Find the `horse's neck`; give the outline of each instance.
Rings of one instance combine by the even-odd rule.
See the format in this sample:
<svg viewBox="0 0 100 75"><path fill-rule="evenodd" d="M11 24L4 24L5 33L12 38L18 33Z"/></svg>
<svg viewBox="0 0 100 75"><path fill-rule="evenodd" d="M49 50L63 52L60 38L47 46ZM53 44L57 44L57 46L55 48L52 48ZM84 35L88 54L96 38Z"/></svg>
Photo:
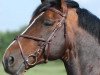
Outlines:
<svg viewBox="0 0 100 75"><path fill-rule="evenodd" d="M85 30L84 30L78 26L78 16L75 9L68 9L68 14L66 22L67 24L67 30L68 36L70 40L71 43L72 41L72 45L74 42L75 47L74 45L74 49L73 47L69 52L70 57L68 61L64 60L63 59L65 66L65 67L67 71L68 75L100 75L100 45L97 38L93 36L88 32Z"/></svg>
<svg viewBox="0 0 100 75"><path fill-rule="evenodd" d="M84 30L80 29L76 34L75 49L74 49L70 52L71 56L69 57L71 57L69 61L67 62L68 61L64 61L66 70L68 71L68 75L100 75L100 46L97 39Z"/></svg>
<svg viewBox="0 0 100 75"><path fill-rule="evenodd" d="M100 45L98 41L98 39L97 39L91 35L87 32L86 32L83 30L78 33L76 38L77 38L76 42L77 44L78 55L81 67L81 69L82 71L81 70L82 74L87 75L100 75Z"/></svg>
<svg viewBox="0 0 100 75"><path fill-rule="evenodd" d="M67 24L67 32L70 42L74 42L75 40L74 28L77 28L78 26L77 27L78 23L78 16L76 12L76 9L72 8L70 9L68 9L68 13L66 22ZM69 75L81 75L79 64L78 57L77 58L78 54L77 55L76 57L76 54L74 54L74 51L76 51L76 50L71 50L69 56L70 54L69 60L68 61L64 60L63 60L66 70L68 74ZM78 52L75 52L76 53Z"/></svg>

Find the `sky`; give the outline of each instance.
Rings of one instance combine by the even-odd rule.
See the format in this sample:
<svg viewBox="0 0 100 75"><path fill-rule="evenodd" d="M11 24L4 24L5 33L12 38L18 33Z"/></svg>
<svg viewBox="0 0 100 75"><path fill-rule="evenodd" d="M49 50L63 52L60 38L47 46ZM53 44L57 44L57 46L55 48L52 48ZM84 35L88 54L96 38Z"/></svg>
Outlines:
<svg viewBox="0 0 100 75"><path fill-rule="evenodd" d="M12 31L17 30L26 25L28 25L29 22L31 18L33 12L40 3L41 3L40 0L0 0L0 31L4 31L2 32L8 31ZM87 9L100 18L100 7L99 9L100 5L100 0L74 0L78 2L81 8L85 8Z"/></svg>

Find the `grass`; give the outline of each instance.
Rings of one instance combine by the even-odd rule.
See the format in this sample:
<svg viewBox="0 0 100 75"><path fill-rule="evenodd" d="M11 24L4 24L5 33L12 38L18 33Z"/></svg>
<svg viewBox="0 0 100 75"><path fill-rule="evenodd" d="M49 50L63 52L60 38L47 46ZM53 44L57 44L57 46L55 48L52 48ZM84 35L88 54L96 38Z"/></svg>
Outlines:
<svg viewBox="0 0 100 75"><path fill-rule="evenodd" d="M2 64L0 62L0 75L7 75L4 71Z"/></svg>
<svg viewBox="0 0 100 75"><path fill-rule="evenodd" d="M66 75L65 69L63 63L62 63L58 61L54 62L49 62L46 64L44 64L38 65L31 69L26 72L25 75ZM4 71L2 65L0 63L0 75L7 75Z"/></svg>

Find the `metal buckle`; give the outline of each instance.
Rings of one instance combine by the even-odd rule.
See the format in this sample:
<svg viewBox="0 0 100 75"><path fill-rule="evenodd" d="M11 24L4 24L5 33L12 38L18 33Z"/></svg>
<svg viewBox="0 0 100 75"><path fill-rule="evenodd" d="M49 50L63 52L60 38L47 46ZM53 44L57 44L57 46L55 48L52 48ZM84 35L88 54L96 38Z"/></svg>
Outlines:
<svg viewBox="0 0 100 75"><path fill-rule="evenodd" d="M29 55L26 61L29 66L34 66L37 63L37 56L34 55L34 54ZM31 63L29 62L29 58L31 58L32 57L34 61L32 61L33 63ZM35 61L35 62L34 62Z"/></svg>

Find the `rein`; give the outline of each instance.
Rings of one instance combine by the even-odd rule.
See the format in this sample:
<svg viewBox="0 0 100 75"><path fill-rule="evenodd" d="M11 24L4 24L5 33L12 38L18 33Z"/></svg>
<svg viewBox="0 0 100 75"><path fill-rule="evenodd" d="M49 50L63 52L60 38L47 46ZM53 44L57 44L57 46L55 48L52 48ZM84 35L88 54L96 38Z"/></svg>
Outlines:
<svg viewBox="0 0 100 75"><path fill-rule="evenodd" d="M68 16L64 13L63 13L60 11L54 8L49 8L49 10L54 12L60 15L61 16L62 16L61 20L59 22L57 21L58 22L56 26L51 34L47 40L46 40L42 38L32 36L28 35L20 35L15 38L15 39L17 42L19 46L21 55L24 61L23 63L25 64L25 68L28 69L33 66L34 66L39 62L37 60L40 54L43 53L44 59L45 64L48 60L48 55L49 53L51 40L53 39L54 35L58 29L62 27L64 24L64 36L66 41L66 34L67 36L66 31L66 22L65 24L66 16ZM32 54L31 54L26 58L24 54L22 46L19 39L20 37L28 39L34 40L38 42L39 41L43 42L43 46L42 44L39 49L38 49ZM33 58L33 61L36 61L33 63L29 63L29 58ZM33 25L33 22L32 23Z"/></svg>

